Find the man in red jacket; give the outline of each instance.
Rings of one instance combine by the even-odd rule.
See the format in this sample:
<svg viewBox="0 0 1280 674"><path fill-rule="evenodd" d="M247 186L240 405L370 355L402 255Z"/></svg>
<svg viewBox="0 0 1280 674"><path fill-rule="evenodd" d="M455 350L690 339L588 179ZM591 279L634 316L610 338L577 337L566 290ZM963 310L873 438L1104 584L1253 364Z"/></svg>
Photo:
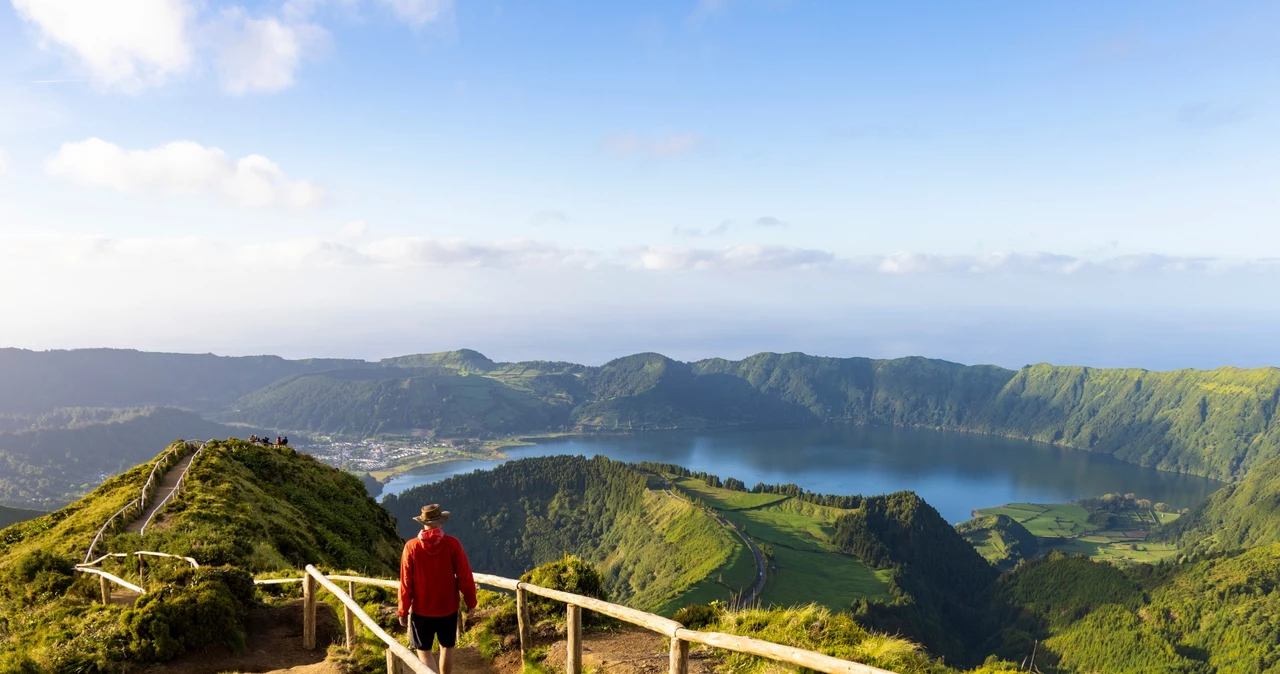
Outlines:
<svg viewBox="0 0 1280 674"><path fill-rule="evenodd" d="M415 538L407 542L403 551L400 570L399 613L400 625L409 629L411 647L415 649L421 661L442 674L451 674L453 648L456 643L460 592L469 611L476 607L476 587L468 560L460 542L456 538L445 535L441 527L448 519L451 513L441 510L438 504L423 506L420 516L412 518L424 527ZM437 669L431 655L433 641L438 640L440 644L440 661Z"/></svg>

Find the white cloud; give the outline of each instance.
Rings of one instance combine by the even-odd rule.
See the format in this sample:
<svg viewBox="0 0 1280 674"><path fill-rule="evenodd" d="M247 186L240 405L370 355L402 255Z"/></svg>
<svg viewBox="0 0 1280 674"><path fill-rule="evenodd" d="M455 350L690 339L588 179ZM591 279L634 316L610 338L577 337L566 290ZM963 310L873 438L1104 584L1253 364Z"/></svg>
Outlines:
<svg viewBox="0 0 1280 674"><path fill-rule="evenodd" d="M67 50L100 88L133 91L162 83L172 76L185 73L193 62L193 48L190 38L190 26L195 14L193 3L187 0L12 0L18 15L38 28L42 46Z"/></svg>
<svg viewBox="0 0 1280 674"><path fill-rule="evenodd" d="M778 228L787 227L788 223L781 220L775 217L767 216L759 217L754 220L754 225L758 227L774 227Z"/></svg>
<svg viewBox="0 0 1280 674"><path fill-rule="evenodd" d="M301 65L304 54L316 50L327 38L327 33L316 24L300 21L286 23L273 17L252 18L241 7L227 9L211 33L216 36L217 64L222 90L233 95L274 92L291 87L295 81L295 74Z"/></svg>
<svg viewBox="0 0 1280 674"><path fill-rule="evenodd" d="M43 232L0 232L0 269L8 265L105 266L139 270L177 257L194 264L256 268L264 264L287 269L345 268L435 269L472 268L520 270L631 270L635 272L792 272L821 271L846 275L972 277L993 276L1032 277L1201 275L1280 273L1280 259L1189 258L1155 255L1124 256L1093 261L1049 253L996 253L973 255L929 255L908 253L843 257L828 251L762 244L738 245L717 249L668 246L634 246L609 253L528 240L473 241L422 237L395 237L364 241L300 238L239 244L199 237L151 238L111 238ZM354 221L346 226L361 231L363 221Z"/></svg>
<svg viewBox="0 0 1280 674"><path fill-rule="evenodd" d="M379 0L389 8L398 19L416 28L439 20L446 16L452 9L453 4L452 0Z"/></svg>
<svg viewBox="0 0 1280 674"><path fill-rule="evenodd" d="M288 178L274 162L260 155L249 155L234 161L222 150L187 141L174 142L154 149L129 151L96 137L84 141L64 143L58 152L45 162L46 173L87 185L105 187L128 193L198 194L217 196L235 205L246 207L281 206L300 209L317 206L325 199L324 191L313 182Z"/></svg>
<svg viewBox="0 0 1280 674"><path fill-rule="evenodd" d="M670 158L686 155L705 144L704 140L700 135L693 133L671 134L649 139L642 138L633 133L623 133L607 136L602 143L605 150L615 155L624 157L639 156Z"/></svg>
<svg viewBox="0 0 1280 674"><path fill-rule="evenodd" d="M37 28L41 46L61 51L101 89L136 93L146 88L161 85L173 77L202 70L197 66L213 58L223 91L233 95L278 91L292 86L303 61L327 42L328 32L312 19L322 5L333 2L355 6L362 0L286 0L276 14L251 16L242 5L232 4L213 12L203 0L11 0L19 16ZM368 0L385 5L398 20L417 29L444 19L452 13L453 0Z"/></svg>
<svg viewBox="0 0 1280 674"><path fill-rule="evenodd" d="M346 240L350 240L363 238L368 232L368 227L364 220L353 220L343 224L340 229L340 237Z"/></svg>

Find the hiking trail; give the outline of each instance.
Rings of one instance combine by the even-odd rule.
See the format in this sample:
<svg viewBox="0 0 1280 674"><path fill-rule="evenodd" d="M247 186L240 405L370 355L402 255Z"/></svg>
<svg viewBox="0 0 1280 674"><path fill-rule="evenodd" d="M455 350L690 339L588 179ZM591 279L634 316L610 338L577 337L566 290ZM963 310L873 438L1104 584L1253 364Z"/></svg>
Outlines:
<svg viewBox="0 0 1280 674"><path fill-rule="evenodd" d="M143 529L161 508L168 503L181 482L182 478L198 453L193 452L176 463L166 472L159 486L151 497L151 503L126 528L124 532L138 534L143 533Z"/></svg>

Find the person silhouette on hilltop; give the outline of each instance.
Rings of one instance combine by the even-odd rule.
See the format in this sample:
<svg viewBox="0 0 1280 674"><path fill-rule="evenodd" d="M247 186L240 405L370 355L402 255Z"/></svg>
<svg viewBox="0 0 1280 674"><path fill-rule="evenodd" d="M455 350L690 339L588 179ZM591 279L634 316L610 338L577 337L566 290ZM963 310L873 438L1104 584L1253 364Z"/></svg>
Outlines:
<svg viewBox="0 0 1280 674"><path fill-rule="evenodd" d="M477 606L475 581L466 555L459 540L445 534L441 527L450 518L450 512L441 510L437 503L422 507L421 514L413 519L423 525L423 530L405 544L401 560L398 616L400 625L408 629L411 647L415 649L420 660L440 674L451 674L453 650L456 644L460 592L469 612ZM440 645L439 667L432 661L431 648L436 639Z"/></svg>

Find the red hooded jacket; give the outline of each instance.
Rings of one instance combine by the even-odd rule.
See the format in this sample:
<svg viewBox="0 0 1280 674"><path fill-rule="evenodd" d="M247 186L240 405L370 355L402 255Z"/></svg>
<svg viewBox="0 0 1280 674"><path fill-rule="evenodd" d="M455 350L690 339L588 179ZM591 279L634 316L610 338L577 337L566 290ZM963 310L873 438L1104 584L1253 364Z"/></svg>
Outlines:
<svg viewBox="0 0 1280 674"><path fill-rule="evenodd" d="M426 617L445 617L457 612L459 607L459 592L463 595L468 609L474 609L477 603L476 588L469 562L459 541L437 528L422 530L417 537L407 542L403 551L400 570L399 617L407 616L409 612Z"/></svg>

